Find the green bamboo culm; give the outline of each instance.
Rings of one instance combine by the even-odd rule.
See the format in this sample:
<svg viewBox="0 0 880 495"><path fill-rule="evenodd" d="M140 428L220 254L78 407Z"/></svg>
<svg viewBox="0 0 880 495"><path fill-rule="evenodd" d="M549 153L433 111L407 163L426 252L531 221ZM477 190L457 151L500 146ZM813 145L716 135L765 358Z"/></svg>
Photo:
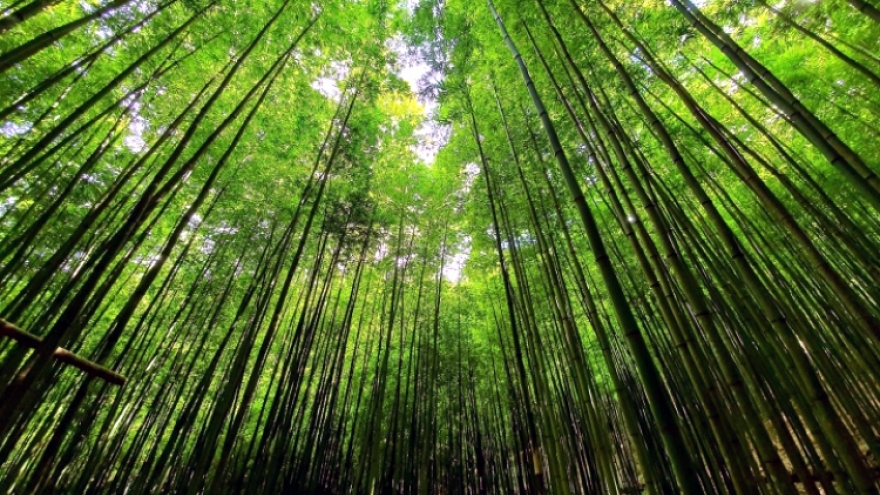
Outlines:
<svg viewBox="0 0 880 495"><path fill-rule="evenodd" d="M517 494L876 494L880 484L880 218L880 95L880 26L876 2L579 1L323 0L319 2L183 0L76 2L12 0L0 6L0 465L0 494L87 493Z"/></svg>

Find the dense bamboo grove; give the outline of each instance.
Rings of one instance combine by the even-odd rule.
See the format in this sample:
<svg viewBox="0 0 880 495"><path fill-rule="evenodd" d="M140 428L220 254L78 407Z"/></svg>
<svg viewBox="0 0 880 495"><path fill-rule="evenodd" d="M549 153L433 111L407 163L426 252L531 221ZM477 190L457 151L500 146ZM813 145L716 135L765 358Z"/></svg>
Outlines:
<svg viewBox="0 0 880 495"><path fill-rule="evenodd" d="M0 493L402 493L874 494L880 486L880 95L880 8L874 0L757 1L681 0L445 0L315 0L2 0L0 12Z"/></svg>

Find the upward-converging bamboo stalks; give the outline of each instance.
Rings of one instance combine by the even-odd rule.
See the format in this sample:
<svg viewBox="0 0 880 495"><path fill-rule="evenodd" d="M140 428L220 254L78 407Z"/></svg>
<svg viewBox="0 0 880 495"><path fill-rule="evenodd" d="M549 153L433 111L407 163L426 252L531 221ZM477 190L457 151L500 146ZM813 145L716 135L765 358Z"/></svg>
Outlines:
<svg viewBox="0 0 880 495"><path fill-rule="evenodd" d="M880 489L880 262L879 182L877 8L869 2L802 4L545 0L350 2L111 1L93 5L21 0L0 8L0 326L0 493L372 493L414 495L465 493L567 494L588 493L872 494Z"/></svg>

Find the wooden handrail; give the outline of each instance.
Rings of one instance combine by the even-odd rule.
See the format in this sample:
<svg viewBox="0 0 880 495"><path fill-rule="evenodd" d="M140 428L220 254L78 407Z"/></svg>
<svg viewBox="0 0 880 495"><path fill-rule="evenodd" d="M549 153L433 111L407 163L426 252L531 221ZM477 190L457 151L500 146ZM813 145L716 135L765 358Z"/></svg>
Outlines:
<svg viewBox="0 0 880 495"><path fill-rule="evenodd" d="M58 361L76 368L91 376L102 379L111 384L121 386L125 384L126 379L121 375L113 371L91 361L85 359L73 353L66 349L58 347L54 351L53 356ZM42 345L42 339L21 329L1 318L0 319L0 337L8 337L26 347L33 349L39 349Z"/></svg>

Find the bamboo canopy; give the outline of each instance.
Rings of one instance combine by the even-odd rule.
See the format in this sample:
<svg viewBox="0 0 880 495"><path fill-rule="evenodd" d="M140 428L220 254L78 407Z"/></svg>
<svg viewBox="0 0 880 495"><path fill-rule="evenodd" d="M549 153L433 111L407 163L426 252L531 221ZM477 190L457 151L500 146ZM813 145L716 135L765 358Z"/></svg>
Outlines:
<svg viewBox="0 0 880 495"><path fill-rule="evenodd" d="M267 494L602 494L873 495L880 491L880 8L875 0L822 1L620 0L92 0L12 0L0 2L0 494L84 493Z"/></svg>

